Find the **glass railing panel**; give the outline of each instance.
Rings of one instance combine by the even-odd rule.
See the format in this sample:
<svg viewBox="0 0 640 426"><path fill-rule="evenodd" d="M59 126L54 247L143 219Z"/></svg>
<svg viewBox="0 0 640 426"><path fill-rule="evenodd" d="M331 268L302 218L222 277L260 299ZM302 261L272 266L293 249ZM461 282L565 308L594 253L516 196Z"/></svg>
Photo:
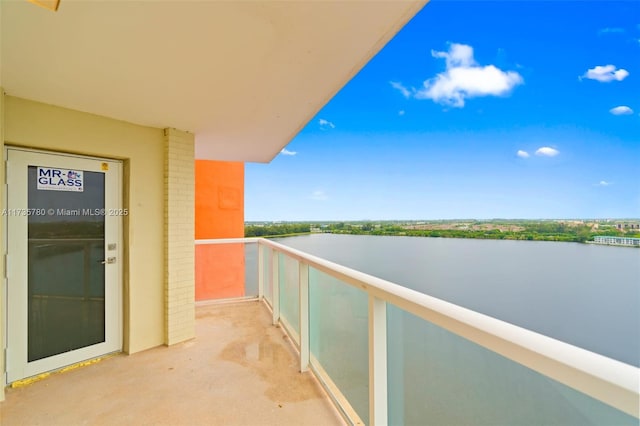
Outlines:
<svg viewBox="0 0 640 426"><path fill-rule="evenodd" d="M214 300L247 297L257 297L258 293L257 267L257 243L234 242L232 243L226 242L224 243L204 243L195 245L195 295L196 301Z"/></svg>
<svg viewBox="0 0 640 426"><path fill-rule="evenodd" d="M279 252L279 270L278 274L279 278L280 312L280 316L290 325L298 336L300 332L299 325L299 290L298 261Z"/></svg>
<svg viewBox="0 0 640 426"><path fill-rule="evenodd" d="M258 297L258 243L245 243L244 247L245 269L245 296L250 297Z"/></svg>
<svg viewBox="0 0 640 426"><path fill-rule="evenodd" d="M310 350L312 355L346 398L350 404L363 421L368 425L368 414L369 410L368 393L369 374L368 367L368 295L364 292L313 268L309 268L309 314Z"/></svg>
<svg viewBox="0 0 640 426"><path fill-rule="evenodd" d="M429 424L446 425L638 425L638 420L626 414L506 358L398 308L388 303L388 383L389 425L418 425Z"/></svg>

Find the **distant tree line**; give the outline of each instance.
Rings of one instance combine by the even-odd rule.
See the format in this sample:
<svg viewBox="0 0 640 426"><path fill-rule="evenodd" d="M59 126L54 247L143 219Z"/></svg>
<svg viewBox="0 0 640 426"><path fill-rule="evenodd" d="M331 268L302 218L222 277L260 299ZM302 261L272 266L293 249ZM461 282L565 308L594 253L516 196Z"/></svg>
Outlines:
<svg viewBox="0 0 640 426"><path fill-rule="evenodd" d="M640 233L634 234L621 232L612 226L608 226L603 229L594 230L588 225L571 226L566 224L550 221L530 222L517 223L525 229L518 231L510 231L495 229L410 229L397 225L387 225L372 228L364 225L352 226L338 224L334 226L329 226L330 232L337 233L363 235L394 235L428 237L486 239L496 239L519 240L579 242L593 241L593 236L602 235L640 237Z"/></svg>
<svg viewBox="0 0 640 426"><path fill-rule="evenodd" d="M602 225L595 229L589 224L580 225L551 221L527 221L513 221L477 222L473 224L517 224L523 230L479 229L474 228L448 229L411 229L396 222L356 222L352 223L344 222L335 222L322 225L313 223L288 223L257 225L246 225L245 230L245 237L283 236L310 233L310 231L340 234L362 235L436 237L451 238L494 239L544 241L586 242L593 241L594 237L600 235L623 236L640 238L640 232L632 233L619 230L613 225Z"/></svg>
<svg viewBox="0 0 640 426"><path fill-rule="evenodd" d="M257 237L280 236L297 234L310 233L310 223L284 223L282 224L260 225L251 225L245 226L245 237Z"/></svg>

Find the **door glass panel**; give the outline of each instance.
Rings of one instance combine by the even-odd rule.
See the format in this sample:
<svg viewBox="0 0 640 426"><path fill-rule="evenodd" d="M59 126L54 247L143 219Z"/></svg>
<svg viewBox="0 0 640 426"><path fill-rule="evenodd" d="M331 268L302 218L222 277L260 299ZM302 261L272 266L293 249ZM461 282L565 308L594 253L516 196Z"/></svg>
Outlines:
<svg viewBox="0 0 640 426"><path fill-rule="evenodd" d="M50 184L38 185L38 166L28 166L28 275L28 362L33 361L99 343L105 342L105 265L101 262L105 259L104 244L105 216L105 174L98 172L81 171L83 180L82 191L52 190Z"/></svg>

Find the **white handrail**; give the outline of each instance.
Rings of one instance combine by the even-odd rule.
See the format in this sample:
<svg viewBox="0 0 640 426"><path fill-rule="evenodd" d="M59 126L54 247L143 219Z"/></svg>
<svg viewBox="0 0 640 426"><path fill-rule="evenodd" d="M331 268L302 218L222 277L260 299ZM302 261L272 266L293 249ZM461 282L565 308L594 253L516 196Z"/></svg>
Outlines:
<svg viewBox="0 0 640 426"><path fill-rule="evenodd" d="M329 261L263 238L197 240L196 244L257 243L289 256L347 284L365 291L371 296L391 304L514 361L635 417L640 419L640 369L624 363L488 316Z"/></svg>
<svg viewBox="0 0 640 426"><path fill-rule="evenodd" d="M195 245L208 245L221 244L244 243L256 243L263 238L221 238L219 239L199 239L195 240Z"/></svg>

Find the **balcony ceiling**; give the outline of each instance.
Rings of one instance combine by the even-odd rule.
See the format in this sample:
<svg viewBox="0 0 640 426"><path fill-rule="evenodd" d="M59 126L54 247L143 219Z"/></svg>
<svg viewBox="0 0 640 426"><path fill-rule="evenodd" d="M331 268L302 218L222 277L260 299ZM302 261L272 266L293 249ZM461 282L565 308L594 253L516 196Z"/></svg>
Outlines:
<svg viewBox="0 0 640 426"><path fill-rule="evenodd" d="M172 127L193 132L196 136L196 157L204 159L263 162L270 161L326 103L339 90L419 11L426 1L321 1L88 1L61 0L59 11L54 13L23 0L8 0L1 3L1 84L7 94L149 126Z"/></svg>

